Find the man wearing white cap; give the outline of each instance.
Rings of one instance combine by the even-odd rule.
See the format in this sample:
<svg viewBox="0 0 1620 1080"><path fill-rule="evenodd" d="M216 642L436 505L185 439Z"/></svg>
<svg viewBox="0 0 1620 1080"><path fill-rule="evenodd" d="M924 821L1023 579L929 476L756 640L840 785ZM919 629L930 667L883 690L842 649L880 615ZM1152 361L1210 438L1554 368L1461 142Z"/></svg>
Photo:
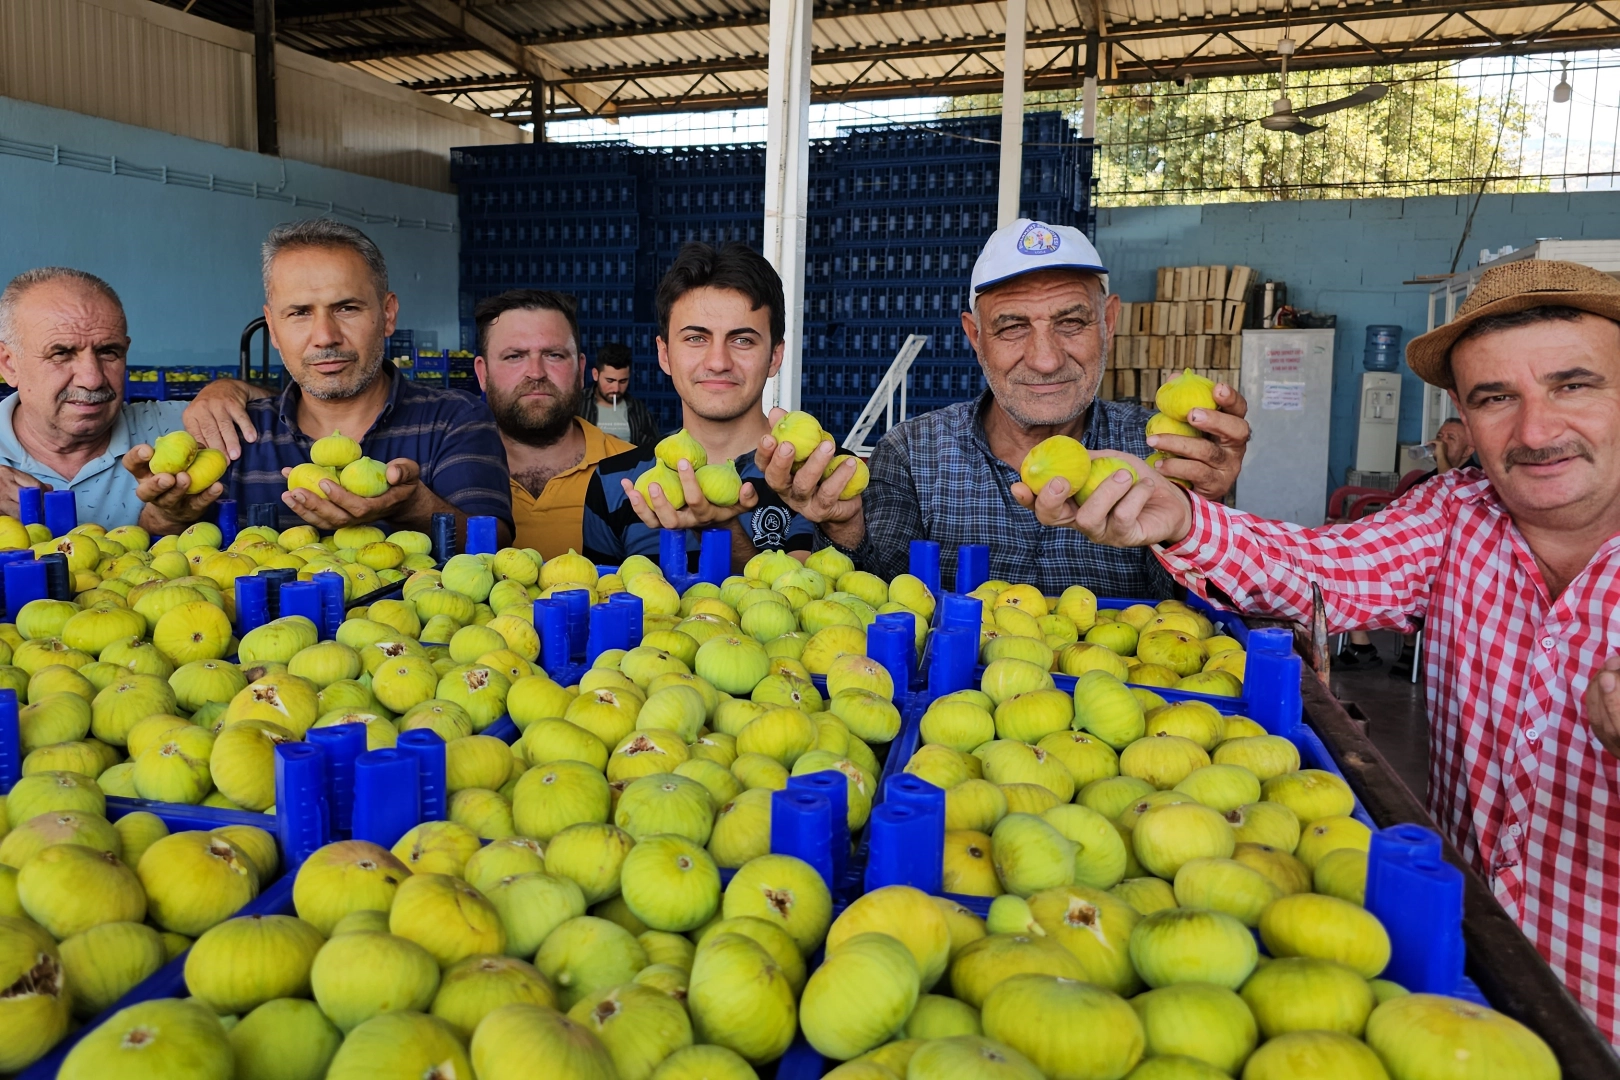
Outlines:
<svg viewBox="0 0 1620 1080"><path fill-rule="evenodd" d="M990 387L981 397L924 414L890 430L871 456L871 482L862 496L838 498L854 467L847 464L823 483L819 480L837 448L825 441L795 475L792 447L763 439L758 460L768 482L796 512L818 524L818 543L838 547L865 569L887 578L906 571L911 539L941 542L943 581L952 581L960 544L989 544L991 577L1037 585L1052 596L1078 582L1104 596L1148 599L1172 596L1173 582L1150 553L1096 546L1076 531L1046 528L1013 495L1020 463L1032 447L1054 435L1071 435L1090 449L1118 449L1143 457L1158 448L1179 456L1160 463L1162 474L1185 481L1211 500L1224 498L1236 478L1249 432L1243 398L1228 387L1217 387L1218 411L1196 410L1189 419L1208 439L1144 435L1149 412L1135 405L1099 400L1097 395L1120 305L1094 246L1077 229L1021 219L994 232L974 266L969 310L960 317Z"/></svg>

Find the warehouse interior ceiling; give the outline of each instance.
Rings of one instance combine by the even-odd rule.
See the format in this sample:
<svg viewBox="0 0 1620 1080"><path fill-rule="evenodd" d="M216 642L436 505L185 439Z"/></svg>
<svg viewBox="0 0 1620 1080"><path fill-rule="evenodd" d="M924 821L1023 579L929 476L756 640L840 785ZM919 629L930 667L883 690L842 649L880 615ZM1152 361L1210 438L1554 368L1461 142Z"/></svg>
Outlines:
<svg viewBox="0 0 1620 1080"><path fill-rule="evenodd" d="M767 93L769 0L276 0L276 35L282 44L478 111L527 122L538 94L547 119L761 106ZM1026 70L1029 91L1073 89L1094 71L1105 85L1276 71L1276 42L1286 35L1297 43L1296 68L1351 67L1620 46L1620 0L1073 0L1029 0ZM1005 5L973 0L814 0L812 89L816 101L851 101L926 95L1000 93ZM243 29L253 29L255 0L163 0L167 5Z"/></svg>

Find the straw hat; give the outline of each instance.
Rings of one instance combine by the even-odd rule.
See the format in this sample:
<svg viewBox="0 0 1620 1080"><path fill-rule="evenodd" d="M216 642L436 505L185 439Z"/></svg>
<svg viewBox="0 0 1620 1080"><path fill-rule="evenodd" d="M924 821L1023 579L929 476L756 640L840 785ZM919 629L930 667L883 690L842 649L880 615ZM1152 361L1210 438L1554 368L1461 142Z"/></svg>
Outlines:
<svg viewBox="0 0 1620 1080"><path fill-rule="evenodd" d="M1620 323L1620 282L1606 273L1574 262L1524 259L1488 270L1456 313L1452 321L1409 341L1406 354L1409 367L1426 382L1449 390L1455 387L1450 364L1452 347L1471 325L1481 319L1547 306L1576 308Z"/></svg>

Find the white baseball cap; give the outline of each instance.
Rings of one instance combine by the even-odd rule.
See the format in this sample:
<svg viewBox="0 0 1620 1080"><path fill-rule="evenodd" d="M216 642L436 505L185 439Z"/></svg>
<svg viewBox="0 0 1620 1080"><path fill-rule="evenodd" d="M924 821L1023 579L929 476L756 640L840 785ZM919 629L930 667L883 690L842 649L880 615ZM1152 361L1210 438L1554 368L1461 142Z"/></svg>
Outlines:
<svg viewBox="0 0 1620 1080"><path fill-rule="evenodd" d="M1021 218L995 231L986 243L974 266L971 279L970 306L976 310L978 294L1023 275L1048 270L1072 270L1096 274L1101 278L1105 294L1108 288L1107 270L1102 264L1099 254L1085 235L1076 228Z"/></svg>

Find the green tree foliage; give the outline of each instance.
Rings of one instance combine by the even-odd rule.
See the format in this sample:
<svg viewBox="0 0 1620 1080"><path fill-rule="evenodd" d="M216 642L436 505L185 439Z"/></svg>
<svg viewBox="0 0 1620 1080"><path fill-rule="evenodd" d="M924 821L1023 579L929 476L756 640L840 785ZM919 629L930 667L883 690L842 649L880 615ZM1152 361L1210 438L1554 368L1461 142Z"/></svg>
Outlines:
<svg viewBox="0 0 1620 1080"><path fill-rule="evenodd" d="M1257 121L1271 112L1280 81L1272 74L1195 80L1185 87L1164 83L1104 87L1099 96L1095 185L1102 206L1324 198L1381 197L1473 192L1486 177L1494 178L1488 190L1543 190L1544 183L1520 179L1522 146L1533 116L1522 101L1482 93L1451 75L1448 65L1289 73L1289 94L1296 109L1346 96L1376 80L1391 88L1381 101L1311 120L1323 130L1304 136L1266 131ZM1079 91L1027 94L1026 109L1060 107L1078 124ZM953 98L949 113L1000 111L999 95Z"/></svg>

